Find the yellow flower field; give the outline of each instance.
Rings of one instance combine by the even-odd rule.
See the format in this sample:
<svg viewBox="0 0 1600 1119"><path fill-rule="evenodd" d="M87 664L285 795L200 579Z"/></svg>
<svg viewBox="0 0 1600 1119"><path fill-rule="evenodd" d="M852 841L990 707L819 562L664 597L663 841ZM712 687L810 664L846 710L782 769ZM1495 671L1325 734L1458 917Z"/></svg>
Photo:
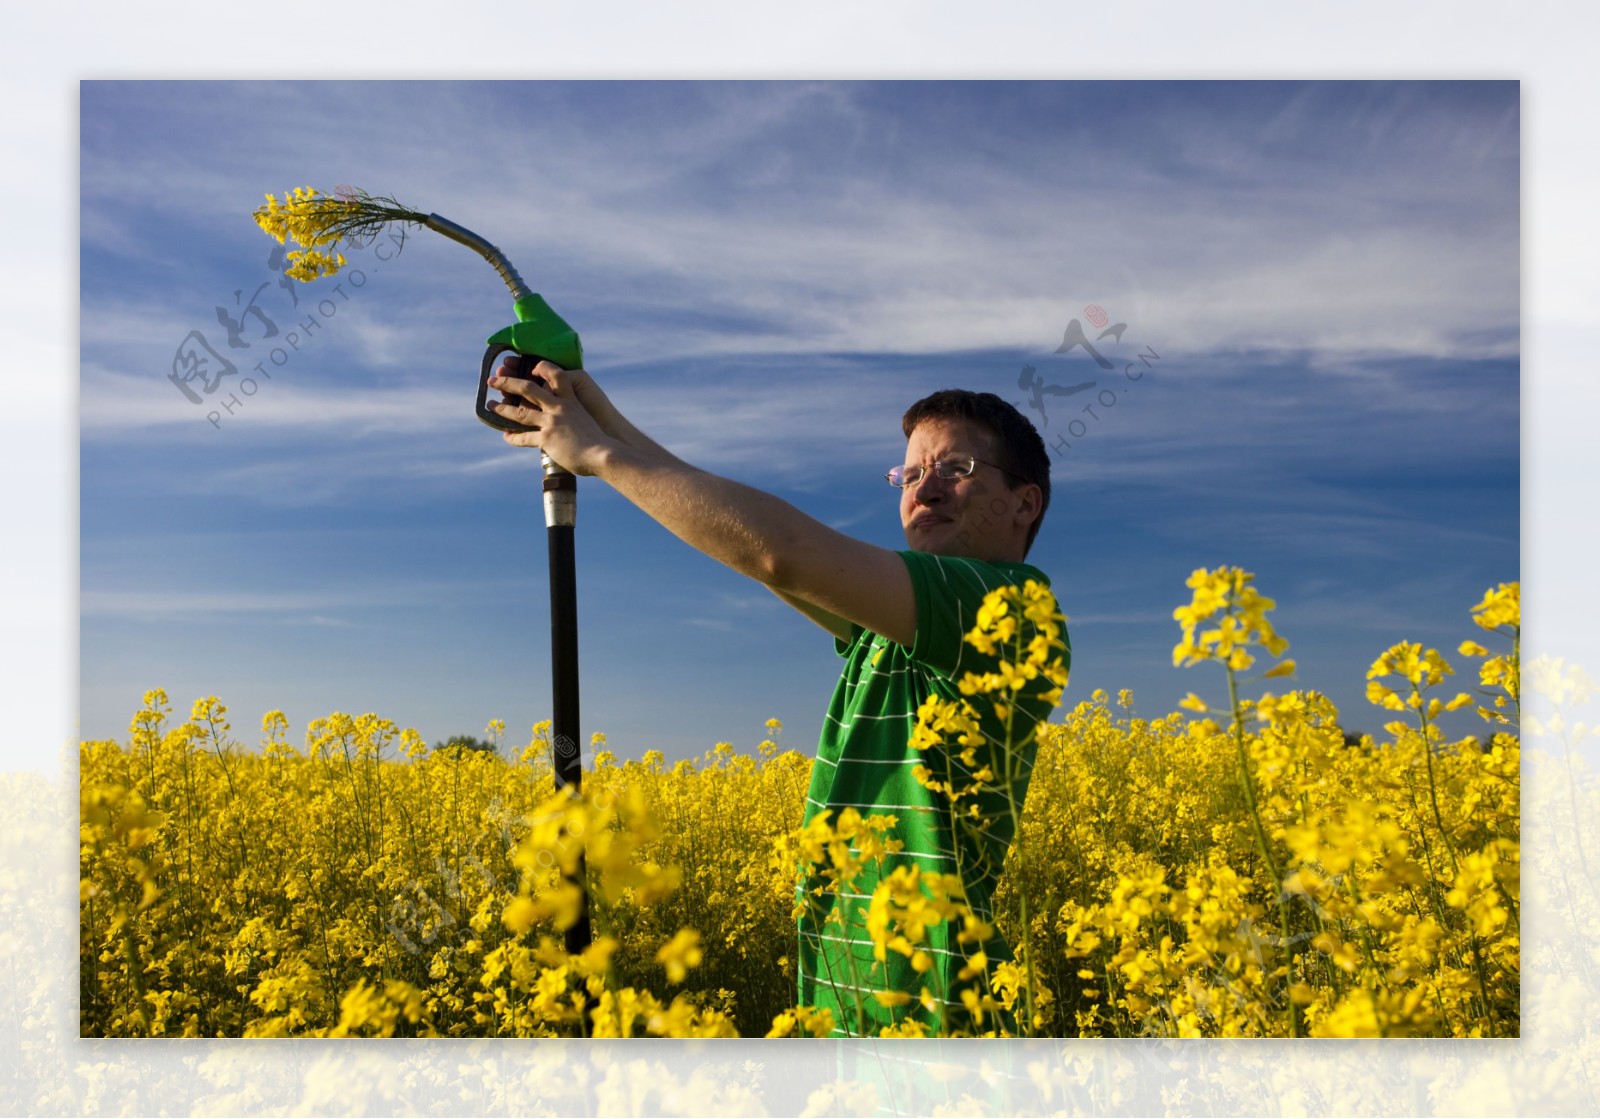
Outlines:
<svg viewBox="0 0 1600 1119"><path fill-rule="evenodd" d="M894 818L847 813L799 828L811 761L779 744L781 727L748 753L721 743L694 762L616 761L597 735L581 799L554 790L546 723L500 754L436 749L377 715L329 715L292 746L282 714L267 715L259 746L236 741L223 704L207 696L176 726L164 692L149 692L125 742L83 742L80 753L80 1030L86 1036L636 1036L827 1035L832 1014L793 1005L797 868L842 894L864 861L894 866ZM1453 691L1448 657L1405 641L1374 652L1367 697L1393 716L1382 739L1347 737L1331 703L1313 691L1270 691L1294 668L1248 573L1226 567L1192 576L1174 662L1196 665L1196 689L1174 714L1136 719L1130 695L1093 694L1046 726L993 916L1017 958L992 962L975 948L962 975L975 1032L1123 1036L1515 1036L1520 1032L1519 586L1490 589L1470 614L1482 631L1452 654L1477 680ZM1014 618L1047 620L1055 605L1039 587L994 597L969 641L1005 652L1004 672L964 682L965 704L929 705L915 739L967 748L977 704L1004 713L1017 690L1065 684L1054 636L1022 648ZM915 957L931 923L954 921L964 945L987 937L953 880L887 872L857 914L879 951ZM922 991L884 991L878 1001L906 1010L894 1033L943 1033ZM1441 712L1471 706L1486 720L1483 735L1450 742L1437 725ZM580 906L586 881L594 943L573 955L562 944ZM931 772L964 812L983 790ZM975 782L1004 777L968 766Z"/></svg>

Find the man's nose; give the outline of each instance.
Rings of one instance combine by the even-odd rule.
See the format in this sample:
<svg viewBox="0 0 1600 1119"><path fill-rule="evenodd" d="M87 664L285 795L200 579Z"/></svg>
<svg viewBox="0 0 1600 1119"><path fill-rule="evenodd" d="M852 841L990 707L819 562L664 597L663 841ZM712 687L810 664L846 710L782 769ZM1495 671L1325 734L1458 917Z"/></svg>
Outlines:
<svg viewBox="0 0 1600 1119"><path fill-rule="evenodd" d="M913 488L913 499L919 504L928 505L935 503L943 498L946 494L946 481L938 476L936 471L931 468L927 470Z"/></svg>

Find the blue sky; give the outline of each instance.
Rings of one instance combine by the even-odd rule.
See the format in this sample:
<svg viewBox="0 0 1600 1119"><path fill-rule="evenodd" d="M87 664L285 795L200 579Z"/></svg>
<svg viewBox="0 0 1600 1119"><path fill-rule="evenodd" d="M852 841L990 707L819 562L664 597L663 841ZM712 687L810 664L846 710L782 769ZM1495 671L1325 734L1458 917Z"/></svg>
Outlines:
<svg viewBox="0 0 1600 1119"><path fill-rule="evenodd" d="M1085 415L1086 393L1029 412L1056 451L1052 508L1030 559L1052 576L1075 645L1069 704L1097 689L1133 688L1140 714L1161 714L1191 689L1220 699L1220 677L1169 665L1191 569L1233 563L1254 571L1300 666L1298 684L1328 693L1358 730L1383 721L1363 699L1366 666L1402 638L1452 650L1477 632L1466 613L1488 586L1519 578L1519 91L1516 82L972 83L87 83L81 86L80 734L122 737L145 689L166 688L181 716L195 697L216 693L232 708L236 737L254 743L262 712L281 707L297 729L331 711L375 711L434 740L504 717L516 742L548 711L547 587L536 465L471 416L482 339L510 320L509 296L480 258L426 230L352 256L357 274L282 290L249 214L266 190L351 183L445 215L492 239L584 337L589 367L632 420L693 463L772 491L829 523L884 546L903 547L893 492L880 476L904 451L897 417L919 395L955 384L1019 400L1024 365L1052 386L1095 381L1116 403ZM790 746L810 751L839 665L824 634L764 591L690 550L595 481L581 486L578 543L584 734L601 729L619 755L693 756L723 739L751 748L775 715ZM188 401L166 376L192 330L238 366L233 413ZM1066 326L1094 306L1128 327L1101 347L1118 364L1159 353L1137 382L1101 371L1082 351L1054 354ZM219 304L242 323L237 350L216 317Z"/></svg>

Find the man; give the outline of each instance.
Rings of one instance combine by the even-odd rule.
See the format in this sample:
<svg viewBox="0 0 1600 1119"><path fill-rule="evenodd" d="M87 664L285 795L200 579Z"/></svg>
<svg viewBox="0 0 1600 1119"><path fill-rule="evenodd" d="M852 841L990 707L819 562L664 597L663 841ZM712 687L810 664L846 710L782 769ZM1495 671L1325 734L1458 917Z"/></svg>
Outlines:
<svg viewBox="0 0 1600 1119"><path fill-rule="evenodd" d="M1048 579L1024 561L1049 500L1049 462L1041 439L1026 418L996 396L951 390L921 400L903 417L907 454L887 479L900 489L900 515L910 550L894 552L847 537L772 495L698 469L670 454L623 417L587 373L541 362L528 379L508 361L489 382L507 398L491 405L499 414L535 430L504 435L507 443L540 448L568 471L599 477L685 542L764 585L833 635L846 665L825 722L804 815L808 824L822 812L893 815L905 849L831 894L803 883L800 925L800 1004L833 1010L836 1034L865 1035L915 1016L936 1026L977 1028L958 994L966 957L981 947L991 962L1009 954L1002 940L960 945L955 928L931 928L920 956L892 950L878 961L863 912L880 877L898 864L961 877L968 905L985 916L1026 788L1033 755L1033 729L1050 711L1037 691L1016 696L1010 730L985 714L983 755L908 746L919 705L930 695L956 700L964 673L993 671L997 659L963 642L988 591ZM918 767L964 781L989 768L988 808L1001 799L1014 805L1009 817L972 829L956 819L947 796L917 780ZM912 998L877 999L877 991L902 992Z"/></svg>

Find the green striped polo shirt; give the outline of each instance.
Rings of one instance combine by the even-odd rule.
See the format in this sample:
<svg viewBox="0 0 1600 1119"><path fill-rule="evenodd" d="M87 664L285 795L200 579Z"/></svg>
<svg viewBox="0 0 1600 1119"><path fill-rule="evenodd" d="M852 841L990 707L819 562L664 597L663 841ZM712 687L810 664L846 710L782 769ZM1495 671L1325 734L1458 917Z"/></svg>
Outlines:
<svg viewBox="0 0 1600 1119"><path fill-rule="evenodd" d="M1010 778L1010 798L996 791L978 799L983 830L966 818L956 822L945 793L928 790L913 775L917 766L926 766L936 778L966 775L956 743L919 750L908 745L921 703L930 695L960 700L957 683L965 673L994 671L995 659L964 642L987 592L1032 580L1048 585L1047 577L1033 566L903 551L916 599L916 635L910 649L855 626L851 641L835 643L846 662L825 719L804 812L805 824L826 809L835 824L844 809L897 817L892 836L904 842L904 850L864 867L849 889L816 894L813 888L825 882L814 867L801 867L798 968L799 1004L833 1009L836 1036L867 1036L913 1013L931 1025L936 1020L916 1002L925 986L947 1009L947 1021L961 1021L958 973L976 946L958 944L956 922L929 925L923 947L934 963L929 972L917 974L906 957L892 950L877 962L867 924L867 909L876 883L901 864L916 865L929 872L961 874L968 904L986 918L1016 821L1005 804L1022 805L1034 759L1036 727L1053 708L1038 695L1048 684L1020 692L1011 737L1019 741L1010 759L1001 756L1007 734L982 695L973 700L986 741L974 761ZM873 991L908 991L915 1001L896 1009L882 1006ZM1012 957L998 936L982 946L991 963ZM1023 644L1034 634L1024 623Z"/></svg>

